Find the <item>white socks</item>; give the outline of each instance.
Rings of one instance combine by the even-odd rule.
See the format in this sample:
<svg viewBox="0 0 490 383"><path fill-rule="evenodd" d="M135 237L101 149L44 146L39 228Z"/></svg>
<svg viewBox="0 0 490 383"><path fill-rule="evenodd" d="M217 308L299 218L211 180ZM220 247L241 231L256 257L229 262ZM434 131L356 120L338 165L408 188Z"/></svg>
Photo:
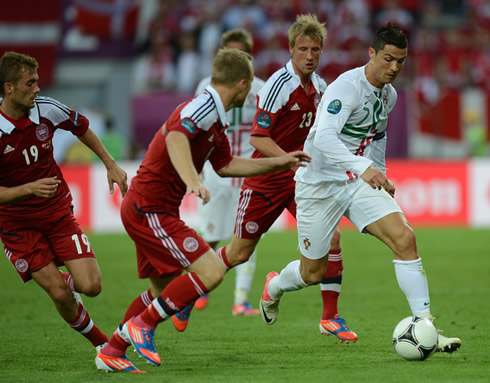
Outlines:
<svg viewBox="0 0 490 383"><path fill-rule="evenodd" d="M245 303L248 299L248 294L251 288L252 283L256 266L256 253L255 249L248 261L239 265L235 267L236 273L236 277L234 297L234 304L241 304Z"/></svg>
<svg viewBox="0 0 490 383"><path fill-rule="evenodd" d="M299 268L300 264L300 260L295 260L290 263L280 272L279 276L274 278L269 282L268 287L268 292L271 298L278 299L282 296L284 292L291 291L296 291L308 286L303 280L300 274L300 270Z"/></svg>
<svg viewBox="0 0 490 383"><path fill-rule="evenodd" d="M394 260L395 270L398 283L403 293L405 294L413 315L424 316L430 313L430 303L428 285L426 275L422 266L421 257L416 260L408 261Z"/></svg>

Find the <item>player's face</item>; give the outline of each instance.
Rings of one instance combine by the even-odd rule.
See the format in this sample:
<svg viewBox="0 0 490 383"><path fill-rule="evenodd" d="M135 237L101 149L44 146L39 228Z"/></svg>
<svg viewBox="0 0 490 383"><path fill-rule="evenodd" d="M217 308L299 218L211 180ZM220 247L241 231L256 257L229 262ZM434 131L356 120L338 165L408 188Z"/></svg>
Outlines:
<svg viewBox="0 0 490 383"><path fill-rule="evenodd" d="M241 108L244 104L249 93L251 89L253 78L253 77L249 80L243 80L243 82L242 83L238 85L240 90L239 91L235 97L232 107L237 107Z"/></svg>
<svg viewBox="0 0 490 383"><path fill-rule="evenodd" d="M307 36L297 36L295 42L295 46L289 48L292 60L293 66L297 74L301 76L303 75L308 76L312 74L317 68L322 50L322 48L320 40L315 38L311 38Z"/></svg>
<svg viewBox="0 0 490 383"><path fill-rule="evenodd" d="M371 59L368 70L370 71L372 75L370 80L374 81L373 85L379 88L386 84L391 83L394 81L402 69L407 56L408 48L402 49L392 45L385 45L384 48L376 53L374 49L370 47L369 52Z"/></svg>
<svg viewBox="0 0 490 383"><path fill-rule="evenodd" d="M38 83L39 77L36 70L24 70L20 79L16 84L10 83L10 91L7 95L11 100L13 106L20 110L27 110L33 108L35 105L34 100L40 90Z"/></svg>

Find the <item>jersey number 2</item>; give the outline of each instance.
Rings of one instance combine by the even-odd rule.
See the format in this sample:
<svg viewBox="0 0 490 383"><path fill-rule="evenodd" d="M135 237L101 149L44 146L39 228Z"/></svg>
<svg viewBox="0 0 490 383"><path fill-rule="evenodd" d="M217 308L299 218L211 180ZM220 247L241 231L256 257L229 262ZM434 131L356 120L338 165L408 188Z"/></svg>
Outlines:
<svg viewBox="0 0 490 383"><path fill-rule="evenodd" d="M310 127L312 120L313 114L311 111L307 113L304 113L302 117L302 121L299 127L299 128L308 127L306 128Z"/></svg>

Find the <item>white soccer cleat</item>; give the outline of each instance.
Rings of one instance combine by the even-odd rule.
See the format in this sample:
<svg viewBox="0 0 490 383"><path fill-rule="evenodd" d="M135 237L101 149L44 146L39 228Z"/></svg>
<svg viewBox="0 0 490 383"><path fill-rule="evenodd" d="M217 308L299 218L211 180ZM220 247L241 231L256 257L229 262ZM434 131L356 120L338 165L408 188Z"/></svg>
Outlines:
<svg viewBox="0 0 490 383"><path fill-rule="evenodd" d="M454 337L449 338L444 336L439 333L438 336L438 341L436 351L438 352L442 352L451 353L457 351L461 347L462 343L461 339Z"/></svg>
<svg viewBox="0 0 490 383"><path fill-rule="evenodd" d="M277 319L279 310L279 305L280 299L275 299L271 298L268 292L268 285L271 279L279 275L277 272L270 272L266 277L265 285L264 288L263 293L260 300L260 309L261 315L266 324L271 325L275 323Z"/></svg>

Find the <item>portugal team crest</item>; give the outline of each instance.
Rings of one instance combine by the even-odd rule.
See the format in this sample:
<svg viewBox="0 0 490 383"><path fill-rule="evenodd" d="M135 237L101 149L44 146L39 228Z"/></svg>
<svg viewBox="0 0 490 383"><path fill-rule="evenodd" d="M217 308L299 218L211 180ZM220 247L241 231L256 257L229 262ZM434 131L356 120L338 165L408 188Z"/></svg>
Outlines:
<svg viewBox="0 0 490 383"><path fill-rule="evenodd" d="M193 252L197 250L199 246L199 244L197 240L195 238L191 237L188 237L184 239L183 243L184 249L188 252Z"/></svg>
<svg viewBox="0 0 490 383"><path fill-rule="evenodd" d="M35 133L37 138L41 141L46 141L49 137L49 128L46 124L42 123L36 127Z"/></svg>

